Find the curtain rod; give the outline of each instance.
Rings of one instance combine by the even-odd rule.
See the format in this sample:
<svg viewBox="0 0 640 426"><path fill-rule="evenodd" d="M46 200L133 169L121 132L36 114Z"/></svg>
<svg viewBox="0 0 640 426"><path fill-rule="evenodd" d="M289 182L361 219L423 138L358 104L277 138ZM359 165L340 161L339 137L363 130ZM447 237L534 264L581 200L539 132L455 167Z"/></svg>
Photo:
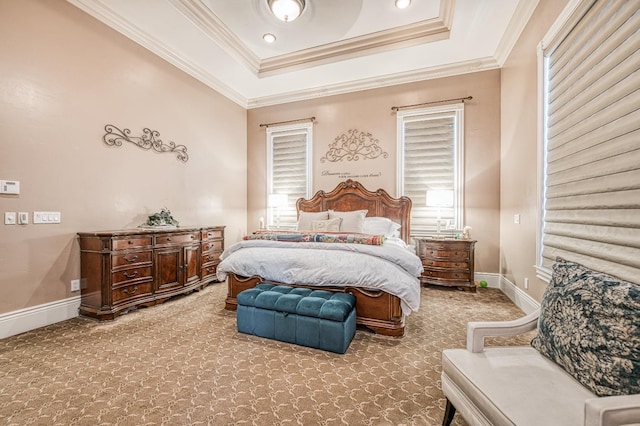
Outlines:
<svg viewBox="0 0 640 426"><path fill-rule="evenodd" d="M277 125L293 123L303 121L308 121L315 122L316 117L309 117L307 118L303 118L285 121L272 123L260 124L260 127L267 127Z"/></svg>
<svg viewBox="0 0 640 426"><path fill-rule="evenodd" d="M438 103L442 103L456 101L460 101L471 100L473 99L472 95L467 97L461 98L457 98L441 100L422 103L410 105L399 106L395 106L391 107L391 110L395 112L401 109L416 107L433 104Z"/></svg>

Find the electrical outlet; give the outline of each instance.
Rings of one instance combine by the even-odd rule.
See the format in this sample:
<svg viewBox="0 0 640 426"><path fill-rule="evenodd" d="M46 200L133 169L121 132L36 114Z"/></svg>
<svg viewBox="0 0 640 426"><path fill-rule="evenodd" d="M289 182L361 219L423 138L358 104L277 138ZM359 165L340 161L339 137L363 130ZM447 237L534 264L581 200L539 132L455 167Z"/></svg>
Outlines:
<svg viewBox="0 0 640 426"><path fill-rule="evenodd" d="M514 214L514 224L520 224L520 214Z"/></svg>
<svg viewBox="0 0 640 426"><path fill-rule="evenodd" d="M80 289L80 280L78 279L73 279L75 280L71 280L71 291L79 291Z"/></svg>
<svg viewBox="0 0 640 426"><path fill-rule="evenodd" d="M19 212L18 215L18 224L23 225L25 225L29 223L29 213L27 212Z"/></svg>
<svg viewBox="0 0 640 426"><path fill-rule="evenodd" d="M524 289L529 289L529 280L528 278L524 278Z"/></svg>

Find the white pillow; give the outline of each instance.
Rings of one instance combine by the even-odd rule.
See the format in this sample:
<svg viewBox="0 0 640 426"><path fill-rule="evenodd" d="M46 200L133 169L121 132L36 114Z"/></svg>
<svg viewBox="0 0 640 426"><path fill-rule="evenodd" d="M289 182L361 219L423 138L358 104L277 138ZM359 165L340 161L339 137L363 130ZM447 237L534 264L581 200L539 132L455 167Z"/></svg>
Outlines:
<svg viewBox="0 0 640 426"><path fill-rule="evenodd" d="M367 234L378 235L384 235L388 237L399 237L399 232L401 225L387 218L383 217L366 217L364 220L363 229L363 233Z"/></svg>
<svg viewBox="0 0 640 426"><path fill-rule="evenodd" d="M313 229L312 222L315 220L324 220L329 219L328 213L327 211L321 212L306 212L300 211L299 216L297 227L297 231L312 231Z"/></svg>
<svg viewBox="0 0 640 426"><path fill-rule="evenodd" d="M340 232L340 225L342 221L342 218L333 218L335 219L320 220L316 220L312 221L312 231L333 232Z"/></svg>
<svg viewBox="0 0 640 426"><path fill-rule="evenodd" d="M357 233L363 233L364 220L368 211L369 210L361 210L346 212L341 212L337 211L329 210L329 219L338 218L343 218L340 227L340 232Z"/></svg>

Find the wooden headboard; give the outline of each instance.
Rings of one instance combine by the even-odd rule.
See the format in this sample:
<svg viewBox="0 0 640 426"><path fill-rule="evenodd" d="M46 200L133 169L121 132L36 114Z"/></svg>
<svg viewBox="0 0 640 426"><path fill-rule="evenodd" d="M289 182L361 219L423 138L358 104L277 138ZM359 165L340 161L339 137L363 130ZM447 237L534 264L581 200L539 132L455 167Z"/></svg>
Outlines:
<svg viewBox="0 0 640 426"><path fill-rule="evenodd" d="M319 212L331 209L337 211L368 210L367 216L376 217L386 217L401 225L400 236L406 243L410 243L410 221L412 202L408 197L392 198L383 188L373 192L368 190L360 183L350 179L344 182L339 183L335 189L327 193L322 190L318 191L312 198L308 199L301 198L297 200L296 205L297 211L312 212Z"/></svg>

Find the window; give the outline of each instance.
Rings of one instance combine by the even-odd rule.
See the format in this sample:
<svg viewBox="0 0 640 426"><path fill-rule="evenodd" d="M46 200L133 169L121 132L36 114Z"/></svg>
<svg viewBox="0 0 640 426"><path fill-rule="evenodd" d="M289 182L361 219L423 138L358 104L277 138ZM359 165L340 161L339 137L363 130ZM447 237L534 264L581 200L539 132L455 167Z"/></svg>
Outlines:
<svg viewBox="0 0 640 426"><path fill-rule="evenodd" d="M613 1L571 1L560 19L539 46L542 71L542 161L543 169L540 256L538 263L538 277L549 281L552 264L558 256L636 283L640 274L640 113L640 35L638 24L640 17L637 0Z"/></svg>
<svg viewBox="0 0 640 426"><path fill-rule="evenodd" d="M268 198L267 203L267 227L272 228L295 229L297 221L296 206L297 199L302 197L309 198L312 186L310 157L312 134L312 123L291 125L267 128L268 157L267 174L268 178L267 187Z"/></svg>
<svg viewBox="0 0 640 426"><path fill-rule="evenodd" d="M398 194L408 196L412 201L411 234L417 236L436 235L439 221L441 230L445 230L447 223L458 229L462 227L463 157L463 123L464 103L457 104L403 112L399 111L397 116L398 140ZM454 201L443 207L427 206L427 190L447 191Z"/></svg>

